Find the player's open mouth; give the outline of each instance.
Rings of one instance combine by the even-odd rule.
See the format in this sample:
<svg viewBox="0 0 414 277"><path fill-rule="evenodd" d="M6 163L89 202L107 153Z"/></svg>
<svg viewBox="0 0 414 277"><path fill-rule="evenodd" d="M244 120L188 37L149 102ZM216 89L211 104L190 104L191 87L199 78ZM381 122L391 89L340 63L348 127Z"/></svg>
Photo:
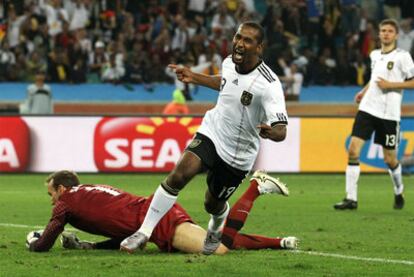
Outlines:
<svg viewBox="0 0 414 277"><path fill-rule="evenodd" d="M233 59L237 61L241 61L242 60L244 56L244 52L240 50L236 49L233 52Z"/></svg>

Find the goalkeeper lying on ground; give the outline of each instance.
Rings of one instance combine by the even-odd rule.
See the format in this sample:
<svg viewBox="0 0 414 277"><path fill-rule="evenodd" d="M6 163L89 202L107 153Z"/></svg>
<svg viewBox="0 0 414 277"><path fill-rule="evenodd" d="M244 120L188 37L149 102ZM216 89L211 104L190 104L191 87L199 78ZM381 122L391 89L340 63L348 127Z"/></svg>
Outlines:
<svg viewBox="0 0 414 277"><path fill-rule="evenodd" d="M74 234L63 232L62 237L62 247L72 249L119 249L121 241L136 231L141 225L152 198L136 196L106 185L100 185L80 184L77 174L70 171L59 171L50 175L46 180L48 192L54 206L52 216L44 232L32 232L28 235L27 244L30 251L40 252L49 250L63 231L67 222L76 228L89 233L108 237L108 240L100 242L92 242L80 241ZM278 180L258 171L253 174L250 182L250 186L240 199L235 203L228 216L222 235L222 243L215 253L224 254L230 249L297 249L297 237L273 238L255 235L247 235L239 233L244 224L256 198L262 194L275 193L287 196L289 192L286 186ZM161 251L168 252L180 251L188 253L200 253L203 247L206 231L195 223L183 208L176 203L171 210L164 216L155 229L150 239Z"/></svg>

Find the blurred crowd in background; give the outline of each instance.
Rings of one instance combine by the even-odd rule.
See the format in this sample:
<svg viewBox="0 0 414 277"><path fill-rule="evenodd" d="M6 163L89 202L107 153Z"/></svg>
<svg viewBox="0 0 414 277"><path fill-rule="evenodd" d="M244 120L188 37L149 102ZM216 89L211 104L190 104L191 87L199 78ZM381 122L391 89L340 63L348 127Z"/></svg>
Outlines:
<svg viewBox="0 0 414 277"><path fill-rule="evenodd" d="M193 66L204 64L203 73L218 74L222 60L232 52L231 44L234 33L240 23L248 20L259 21L266 31L265 51L262 58L281 78L287 89L295 90L294 82L306 85L363 85L370 77L369 52L378 46L378 22L385 18L393 18L399 21L401 27L398 46L413 53L414 29L414 1L409 0L233 0L45 0L0 0L0 82L32 82L39 71L45 72L47 82L60 83L88 83L105 82L135 84L150 84L156 82L173 82L166 69L167 63L177 63Z"/></svg>

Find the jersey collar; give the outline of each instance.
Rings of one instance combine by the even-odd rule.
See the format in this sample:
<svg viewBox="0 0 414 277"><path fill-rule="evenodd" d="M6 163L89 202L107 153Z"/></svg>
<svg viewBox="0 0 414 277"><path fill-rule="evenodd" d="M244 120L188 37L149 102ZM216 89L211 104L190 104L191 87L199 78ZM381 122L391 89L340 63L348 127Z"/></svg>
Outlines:
<svg viewBox="0 0 414 277"><path fill-rule="evenodd" d="M237 73L241 74L246 75L254 71L263 61L264 60L260 60L252 69L246 72L244 72L242 73L237 70L237 66L235 64L235 69Z"/></svg>
<svg viewBox="0 0 414 277"><path fill-rule="evenodd" d="M386 52L383 52L381 49L381 54L384 55L388 54L394 51L397 47L396 45L395 47L390 50Z"/></svg>

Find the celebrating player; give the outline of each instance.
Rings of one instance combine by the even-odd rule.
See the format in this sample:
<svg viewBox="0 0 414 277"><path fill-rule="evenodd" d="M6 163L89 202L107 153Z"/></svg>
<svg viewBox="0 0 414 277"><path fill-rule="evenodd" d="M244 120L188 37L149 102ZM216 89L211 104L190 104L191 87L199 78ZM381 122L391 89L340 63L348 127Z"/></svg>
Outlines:
<svg viewBox="0 0 414 277"><path fill-rule="evenodd" d="M384 162L388 165L391 178L394 185L394 209L402 209L404 205L403 191L404 187L402 180L401 166L397 158L397 151L399 140L399 127L403 89L414 88L414 64L412 58L408 52L397 47L396 43L398 36L398 25L394 20L386 19L381 22L379 26L380 31L379 36L381 43L381 49L373 50L370 55L372 71L369 83L359 92L355 95L355 102L360 103L359 109L354 122L351 140L348 152L348 165L346 169L346 198L341 202L334 205L334 208L339 210L350 209L357 209L357 184L360 173L359 160L361 149L365 141L369 139L374 131L375 133L375 143L381 144L383 148Z"/></svg>
<svg viewBox="0 0 414 277"><path fill-rule="evenodd" d="M66 233L62 234L63 247L73 249L119 249L121 241L133 233L141 224L150 204L152 196L148 198L136 196L106 185L99 185L81 184L76 173L69 171L60 171L50 175L46 180L48 193L54 206L52 216L46 228L41 234L40 238L28 238L29 250L38 252L48 251L53 245L59 234L63 232L66 223L86 232L111 238L102 242L95 243L78 240L74 234ZM286 186L277 179L271 177L261 172L256 172L252 177L249 188L236 203L228 216L226 225L224 229L223 242L215 252L219 254L224 254L230 249L262 249L266 248L279 249L295 249L297 245L297 238L293 237L279 238L271 238L255 235L246 235L239 233L246 220L256 198L262 194L276 193L288 196L289 191ZM189 253L199 253L202 249L206 231L196 224L179 204L174 204L173 206L156 227L149 240L157 245L161 251L172 252L177 250Z"/></svg>
<svg viewBox="0 0 414 277"><path fill-rule="evenodd" d="M131 253L138 248L143 248L150 237L156 225L173 206L181 189L198 173L207 171L207 180L208 188L205 195L205 210L211 214L204 246L203 253L207 255L213 253L220 244L222 227L230 209L227 201L251 169L258 153L260 137L276 141L283 141L286 136L287 115L282 87L278 78L260 58L263 48L263 29L259 24L252 22L245 22L239 26L238 30L233 39L233 53L222 62L222 75L210 76L193 72L188 68L175 65L170 65L180 81L205 86L220 91L217 103L214 109L207 112L192 142L187 148L175 168L160 185L155 193L141 228L135 233L121 243L121 249Z"/></svg>

